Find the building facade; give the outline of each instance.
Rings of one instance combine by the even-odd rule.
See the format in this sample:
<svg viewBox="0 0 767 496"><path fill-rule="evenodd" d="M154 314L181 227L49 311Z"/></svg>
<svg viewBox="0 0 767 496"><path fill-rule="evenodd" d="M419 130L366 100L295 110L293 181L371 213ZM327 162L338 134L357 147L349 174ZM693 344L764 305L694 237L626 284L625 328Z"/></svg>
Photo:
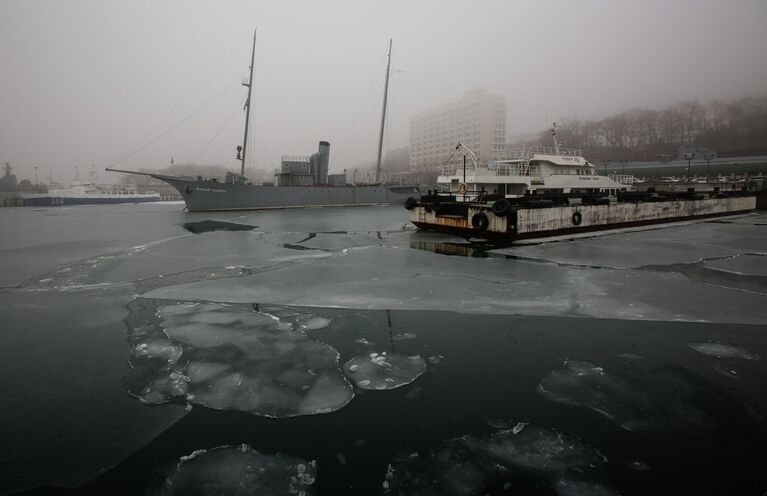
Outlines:
<svg viewBox="0 0 767 496"><path fill-rule="evenodd" d="M410 122L410 165L412 170L434 170L446 165L454 165L463 160L463 153L456 151L456 146L460 142L477 154L480 162L485 163L489 160L504 158L506 147L506 102L505 97L479 89L467 92L461 99L434 109L414 115Z"/></svg>

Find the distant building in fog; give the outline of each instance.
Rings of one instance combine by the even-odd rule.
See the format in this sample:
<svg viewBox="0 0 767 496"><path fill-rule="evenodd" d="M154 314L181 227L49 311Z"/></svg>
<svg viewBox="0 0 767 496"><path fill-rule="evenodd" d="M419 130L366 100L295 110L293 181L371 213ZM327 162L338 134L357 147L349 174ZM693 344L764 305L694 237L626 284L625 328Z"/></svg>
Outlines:
<svg viewBox="0 0 767 496"><path fill-rule="evenodd" d="M489 93L479 89L468 92L459 100L413 116L410 122L410 165L412 170L434 170L444 165L457 163L463 154L455 151L456 145L460 142L477 154L481 162L504 157L506 146L506 97Z"/></svg>
<svg viewBox="0 0 767 496"><path fill-rule="evenodd" d="M410 164L409 147L403 147L388 151L387 151L382 160L382 169L388 174L398 173L408 171L410 170Z"/></svg>

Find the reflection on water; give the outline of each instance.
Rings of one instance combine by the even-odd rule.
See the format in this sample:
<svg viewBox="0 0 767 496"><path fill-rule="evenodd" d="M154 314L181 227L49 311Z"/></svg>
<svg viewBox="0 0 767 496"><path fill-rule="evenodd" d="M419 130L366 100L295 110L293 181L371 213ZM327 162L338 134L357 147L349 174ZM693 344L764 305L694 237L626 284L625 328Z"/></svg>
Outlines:
<svg viewBox="0 0 767 496"><path fill-rule="evenodd" d="M464 243L448 242L439 242L415 240L410 243L411 248L444 255L459 256L481 258L508 258L506 259L517 258L510 255L495 253L491 251L499 248L503 248L510 245L503 245L480 242L473 243L469 242Z"/></svg>

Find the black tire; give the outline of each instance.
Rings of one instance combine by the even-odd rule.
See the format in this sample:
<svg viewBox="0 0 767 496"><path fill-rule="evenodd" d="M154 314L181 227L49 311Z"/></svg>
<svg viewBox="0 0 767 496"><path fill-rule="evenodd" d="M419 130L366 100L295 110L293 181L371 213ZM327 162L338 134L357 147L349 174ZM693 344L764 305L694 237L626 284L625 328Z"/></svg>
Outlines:
<svg viewBox="0 0 767 496"><path fill-rule="evenodd" d="M582 214L578 211L577 211L573 213L572 218L572 223L577 226L581 224L582 220Z"/></svg>
<svg viewBox="0 0 767 496"><path fill-rule="evenodd" d="M411 197L410 197L406 199L404 203L404 207L408 210L412 210L416 207L418 202L415 198Z"/></svg>
<svg viewBox="0 0 767 496"><path fill-rule="evenodd" d="M438 215L442 213L442 206L440 202L434 202L433 207L434 212Z"/></svg>
<svg viewBox="0 0 767 496"><path fill-rule="evenodd" d="M501 217L507 216L511 209L511 205L509 201L505 199L500 199L494 202L491 207L491 210L494 215Z"/></svg>
<svg viewBox="0 0 767 496"><path fill-rule="evenodd" d="M482 212L478 212L473 215L471 221L472 226L475 230L482 231L486 230L489 225L489 220L486 214Z"/></svg>
<svg viewBox="0 0 767 496"><path fill-rule="evenodd" d="M192 187L190 186L186 186L185 190L187 194L191 194L193 191Z"/></svg>
<svg viewBox="0 0 767 496"><path fill-rule="evenodd" d="M428 203L426 204L424 204L424 208L425 212L430 213L432 212L432 205Z"/></svg>

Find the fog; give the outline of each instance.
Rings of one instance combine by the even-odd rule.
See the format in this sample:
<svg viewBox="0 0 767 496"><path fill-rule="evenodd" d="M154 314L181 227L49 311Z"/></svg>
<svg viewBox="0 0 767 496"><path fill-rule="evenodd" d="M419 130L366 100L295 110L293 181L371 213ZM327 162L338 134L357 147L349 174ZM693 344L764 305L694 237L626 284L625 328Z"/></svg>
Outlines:
<svg viewBox="0 0 767 496"><path fill-rule="evenodd" d="M723 2L710 0L648 1L514 1L347 1L85 1L3 0L0 4L0 162L10 162L17 177L33 179L37 165L40 182L74 180L77 166L82 179L94 163L102 181L115 182L117 177L102 170L115 162L122 168L165 167L171 162L209 164L238 168L235 147L242 142L246 88L239 84L247 76L253 29L257 29L249 167L271 170L278 166L280 155L309 155L321 139L331 142L331 171L353 168L376 157L388 39L393 38L390 102L384 151L408 145L409 116L459 97L476 87L507 96L508 134L534 133L556 120L575 117L593 119L634 107L658 107L684 99L708 100L764 93L767 88L767 28L767 3L760 0Z"/></svg>

